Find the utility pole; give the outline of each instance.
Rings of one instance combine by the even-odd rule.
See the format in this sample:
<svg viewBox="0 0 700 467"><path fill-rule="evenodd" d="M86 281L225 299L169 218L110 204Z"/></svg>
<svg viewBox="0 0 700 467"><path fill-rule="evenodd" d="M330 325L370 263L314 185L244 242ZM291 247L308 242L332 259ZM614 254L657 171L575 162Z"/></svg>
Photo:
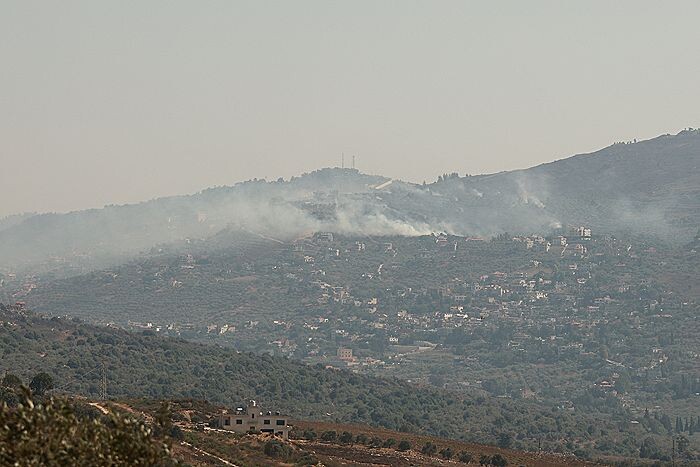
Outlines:
<svg viewBox="0 0 700 467"><path fill-rule="evenodd" d="M673 436L672 439L672 466L675 467L675 436Z"/></svg>
<svg viewBox="0 0 700 467"><path fill-rule="evenodd" d="M344 153L345 152L341 153L341 168L344 169Z"/></svg>
<svg viewBox="0 0 700 467"><path fill-rule="evenodd" d="M352 169L355 169L355 155L353 155L352 158Z"/></svg>
<svg viewBox="0 0 700 467"><path fill-rule="evenodd" d="M101 398L103 401L107 400L107 380L105 363L103 361L102 364L102 368L101 389Z"/></svg>

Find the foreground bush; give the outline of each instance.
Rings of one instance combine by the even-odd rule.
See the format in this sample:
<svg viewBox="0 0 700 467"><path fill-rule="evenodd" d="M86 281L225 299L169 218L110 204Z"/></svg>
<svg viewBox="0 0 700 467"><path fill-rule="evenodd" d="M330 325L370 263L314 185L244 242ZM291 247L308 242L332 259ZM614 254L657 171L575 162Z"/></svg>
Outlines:
<svg viewBox="0 0 700 467"><path fill-rule="evenodd" d="M116 414L92 419L78 415L79 409L73 404L63 399L50 399L35 405L26 392L17 407L11 408L4 404L0 407L0 465L43 466L47 467L73 465L98 466L168 466L174 464L167 443L154 439L149 428L137 420Z"/></svg>

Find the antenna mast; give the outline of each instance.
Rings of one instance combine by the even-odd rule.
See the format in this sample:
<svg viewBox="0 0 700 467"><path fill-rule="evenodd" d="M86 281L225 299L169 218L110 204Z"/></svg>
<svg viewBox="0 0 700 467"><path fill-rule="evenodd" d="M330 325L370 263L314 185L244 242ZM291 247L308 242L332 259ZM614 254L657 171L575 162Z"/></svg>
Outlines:
<svg viewBox="0 0 700 467"><path fill-rule="evenodd" d="M341 153L341 168L344 168L344 153L345 152Z"/></svg>

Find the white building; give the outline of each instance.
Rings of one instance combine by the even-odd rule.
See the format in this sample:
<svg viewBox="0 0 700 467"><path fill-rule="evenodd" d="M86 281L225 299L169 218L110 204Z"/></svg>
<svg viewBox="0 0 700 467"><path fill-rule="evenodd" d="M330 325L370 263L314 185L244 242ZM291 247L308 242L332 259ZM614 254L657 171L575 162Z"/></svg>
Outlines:
<svg viewBox="0 0 700 467"><path fill-rule="evenodd" d="M238 407L234 413L229 413L225 412L219 415L218 421L218 425L221 429L233 431L237 433L246 433L250 432L259 433L269 433L287 439L291 428L287 423L288 418L282 415L278 412L273 413L269 411L263 412L254 400L250 400L246 408Z"/></svg>

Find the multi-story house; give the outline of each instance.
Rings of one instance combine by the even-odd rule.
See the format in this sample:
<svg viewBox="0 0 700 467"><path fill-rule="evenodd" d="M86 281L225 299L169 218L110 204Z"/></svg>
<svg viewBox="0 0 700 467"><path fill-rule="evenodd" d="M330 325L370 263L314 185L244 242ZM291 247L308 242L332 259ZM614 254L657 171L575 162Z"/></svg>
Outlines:
<svg viewBox="0 0 700 467"><path fill-rule="evenodd" d="M287 417L280 415L280 412L263 411L254 400L250 400L246 407L238 407L234 413L229 413L225 412L220 414L218 420L218 425L221 429L233 431L237 433L249 433L247 432L269 433L287 439L291 428L287 423L288 421Z"/></svg>

